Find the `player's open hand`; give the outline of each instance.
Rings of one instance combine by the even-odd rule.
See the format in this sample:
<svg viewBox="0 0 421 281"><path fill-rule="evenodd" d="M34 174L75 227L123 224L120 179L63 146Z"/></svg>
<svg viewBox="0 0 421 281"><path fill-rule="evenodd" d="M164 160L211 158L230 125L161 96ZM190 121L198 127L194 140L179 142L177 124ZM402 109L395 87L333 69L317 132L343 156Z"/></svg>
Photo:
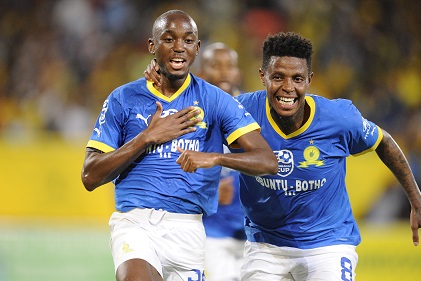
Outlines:
<svg viewBox="0 0 421 281"><path fill-rule="evenodd" d="M177 149L181 154L176 161L177 165L178 163L183 170L183 171L193 173L199 168L209 168L215 166L215 162L217 158L217 153L209 153L199 152L191 150L184 150L177 146Z"/></svg>
<svg viewBox="0 0 421 281"><path fill-rule="evenodd" d="M185 134L196 131L195 125L203 119L199 117L197 117L201 111L191 106L172 114L165 117L161 117L163 110L161 102L156 102L157 108L147 128L144 132L147 135L149 144L159 144L164 143Z"/></svg>

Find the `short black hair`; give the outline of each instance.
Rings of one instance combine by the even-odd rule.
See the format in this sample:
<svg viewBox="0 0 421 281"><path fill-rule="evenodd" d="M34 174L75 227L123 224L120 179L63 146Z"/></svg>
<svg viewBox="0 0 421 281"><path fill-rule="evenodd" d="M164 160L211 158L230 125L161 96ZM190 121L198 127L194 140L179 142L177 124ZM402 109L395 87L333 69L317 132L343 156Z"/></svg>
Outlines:
<svg viewBox="0 0 421 281"><path fill-rule="evenodd" d="M281 32L274 35L269 35L264 42L263 47L262 69L266 70L269 65L270 60L272 56L282 57L285 56L290 57L294 57L306 59L308 70L311 73L311 66L312 56L313 50L311 41L293 32Z"/></svg>

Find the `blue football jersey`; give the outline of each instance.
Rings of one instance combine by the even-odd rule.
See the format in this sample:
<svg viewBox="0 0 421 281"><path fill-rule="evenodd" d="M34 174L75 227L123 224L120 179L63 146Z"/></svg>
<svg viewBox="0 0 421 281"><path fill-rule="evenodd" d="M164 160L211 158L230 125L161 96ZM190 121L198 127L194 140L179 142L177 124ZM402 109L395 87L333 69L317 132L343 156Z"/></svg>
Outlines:
<svg viewBox="0 0 421 281"><path fill-rule="evenodd" d="M359 230L353 215L345 184L346 166L346 157L374 150L382 139L381 129L373 123L363 118L351 101L343 99L330 100L316 95L306 95L306 103L310 106L311 112L309 119L299 130L286 136L278 127L270 114L269 105L265 90L241 95L237 98L261 126L261 133L270 145L278 160L278 175L258 177L241 174L241 189L240 194L242 207L246 215L246 231L248 240L304 249L340 244L358 245L361 239Z"/></svg>
<svg viewBox="0 0 421 281"><path fill-rule="evenodd" d="M185 173L176 162L180 154L177 150L177 146L185 149L203 152L214 152L223 153L223 144L232 144L240 136L251 131L261 129L247 111L232 97L218 88L190 74L180 89L170 98L165 96L155 89L151 83L142 78L117 88L107 98L104 103L87 146L98 149L104 152L109 152L119 148L147 128L151 117L156 112L156 101L160 101L163 106L162 117L175 113L189 106L194 106L200 109L203 120L197 124L197 130L162 144L152 145L114 180L116 209L123 212L136 208L152 208L165 210L178 213L203 213L209 215L216 211L217 203L216 194L221 170L220 166L204 169L199 169L194 173Z"/></svg>
<svg viewBox="0 0 421 281"><path fill-rule="evenodd" d="M245 240L246 238L244 228L244 214L241 207L239 195L240 187L239 178L240 172L224 167L223 166L221 173L221 179L229 177L232 177L233 193L232 203L225 205L219 204L217 211L215 214L203 218L203 222L207 237L221 238L228 237L234 238L240 240ZM224 152L229 153L228 148L224 147Z"/></svg>

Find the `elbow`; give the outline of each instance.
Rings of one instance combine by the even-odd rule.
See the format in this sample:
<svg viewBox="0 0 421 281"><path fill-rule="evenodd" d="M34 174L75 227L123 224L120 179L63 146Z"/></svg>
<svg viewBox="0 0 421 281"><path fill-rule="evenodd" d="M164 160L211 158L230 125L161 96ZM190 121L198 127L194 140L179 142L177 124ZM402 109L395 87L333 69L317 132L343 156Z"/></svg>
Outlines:
<svg viewBox="0 0 421 281"><path fill-rule="evenodd" d="M276 157L273 153L272 156L268 162L269 163L268 167L269 165L269 174L272 175L276 175L278 172L278 162Z"/></svg>
<svg viewBox="0 0 421 281"><path fill-rule="evenodd" d="M278 172L278 165L276 161L276 164L272 170L271 170L270 174L272 175L276 175Z"/></svg>
<svg viewBox="0 0 421 281"><path fill-rule="evenodd" d="M86 190L90 192L96 189L99 186L92 180L92 176L91 178L88 173L86 173L82 172L81 179L82 182Z"/></svg>
<svg viewBox="0 0 421 281"><path fill-rule="evenodd" d="M262 168L260 169L256 169L256 176L272 175L276 175L278 172L278 162L276 157L272 152L271 155L267 155L269 156L261 159L265 159L260 165L256 165L260 167Z"/></svg>

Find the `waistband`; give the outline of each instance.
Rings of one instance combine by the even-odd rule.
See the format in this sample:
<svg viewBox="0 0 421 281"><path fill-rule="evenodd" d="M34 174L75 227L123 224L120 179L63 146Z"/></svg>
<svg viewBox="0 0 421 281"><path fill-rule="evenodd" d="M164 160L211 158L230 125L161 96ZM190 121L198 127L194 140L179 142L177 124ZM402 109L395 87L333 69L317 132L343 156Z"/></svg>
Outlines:
<svg viewBox="0 0 421 281"><path fill-rule="evenodd" d="M134 216L135 219L141 219L148 220L152 224L156 224L163 221L172 221L195 222L202 222L202 214L191 214L175 213L169 212L165 210L159 209L160 210L145 208L136 208L124 213L118 211L117 213L130 216Z"/></svg>

